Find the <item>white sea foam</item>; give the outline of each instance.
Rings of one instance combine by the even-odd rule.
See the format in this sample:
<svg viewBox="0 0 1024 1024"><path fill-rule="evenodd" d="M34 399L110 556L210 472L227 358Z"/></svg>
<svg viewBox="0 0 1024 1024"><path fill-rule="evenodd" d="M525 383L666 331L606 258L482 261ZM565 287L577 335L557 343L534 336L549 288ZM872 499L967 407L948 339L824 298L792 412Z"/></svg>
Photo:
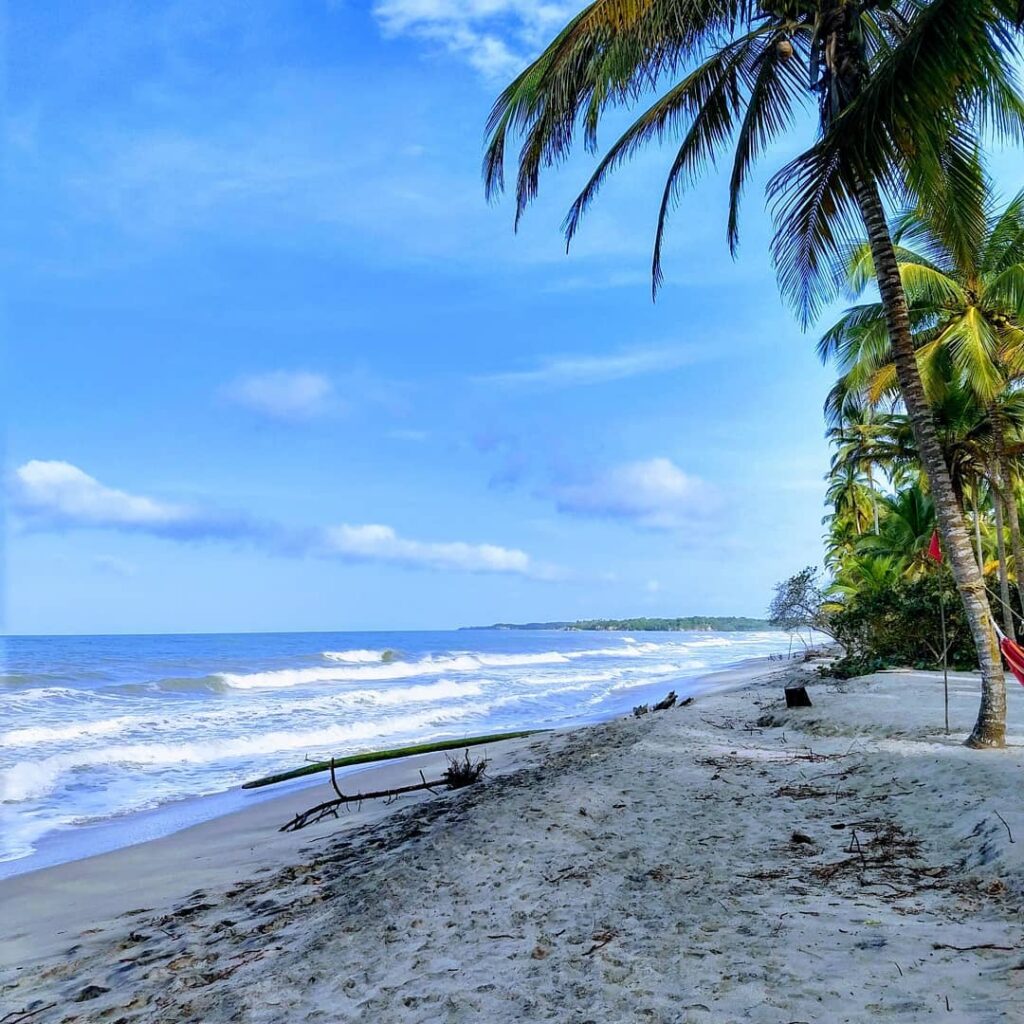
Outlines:
<svg viewBox="0 0 1024 1024"><path fill-rule="evenodd" d="M296 659L289 664L264 639L254 645L248 669L226 672L236 657L212 649L198 657L146 656L146 641L130 640L114 660L79 658L61 676L33 673L27 688L6 687L0 705L0 859L24 856L50 829L127 814L171 800L228 790L247 778L290 766L306 755L319 757L472 732L495 732L583 719L595 713L628 710L639 687L688 693L686 679L751 654L787 650L788 639L778 634L638 636L549 637L543 650L515 635L487 640L488 650L461 649L473 636L451 634L445 648L426 649L422 634L393 638L406 655L389 655L379 635L322 640L313 651L296 644Z"/></svg>
<svg viewBox="0 0 1024 1024"><path fill-rule="evenodd" d="M461 682L446 680L442 680L437 683L416 685L389 689L368 689L348 691L338 697L338 703L347 704L356 704L367 703L377 705L394 705L452 700L464 697L479 696L483 691L482 683L474 681Z"/></svg>
<svg viewBox="0 0 1024 1024"><path fill-rule="evenodd" d="M342 753L351 743L407 733L414 734L437 727L438 723L454 721L486 708L467 707L425 711L391 718L370 718L355 722L305 730L265 732L256 736L239 736L208 741L173 743L140 743L91 748L60 754L37 760L19 762L0 772L0 802L19 802L40 797L51 791L65 773L79 769L118 765L144 766L200 765L298 750Z"/></svg>
<svg viewBox="0 0 1024 1024"><path fill-rule="evenodd" d="M343 651L323 651L323 657L328 660L348 664L364 664L381 663L390 652L385 650L356 649Z"/></svg>
<svg viewBox="0 0 1024 1024"><path fill-rule="evenodd" d="M281 669L252 673L220 673L217 678L233 689L273 689L332 682L388 681L420 676L477 671L488 668L523 668L564 665L585 658L637 658L637 654L648 654L662 649L656 644L638 643L630 646L566 652L553 651L517 654L466 652L443 656L428 656L414 662L400 661L369 664L370 658L352 659L351 665L335 657L335 665L306 668ZM331 654L368 654L376 652L324 652L326 657Z"/></svg>
<svg viewBox="0 0 1024 1024"><path fill-rule="evenodd" d="M37 726L10 730L0 734L0 747L9 746L23 746L56 742L64 742L85 737L110 735L123 731L138 721L132 716L120 716L115 718L88 722L76 723L64 726Z"/></svg>

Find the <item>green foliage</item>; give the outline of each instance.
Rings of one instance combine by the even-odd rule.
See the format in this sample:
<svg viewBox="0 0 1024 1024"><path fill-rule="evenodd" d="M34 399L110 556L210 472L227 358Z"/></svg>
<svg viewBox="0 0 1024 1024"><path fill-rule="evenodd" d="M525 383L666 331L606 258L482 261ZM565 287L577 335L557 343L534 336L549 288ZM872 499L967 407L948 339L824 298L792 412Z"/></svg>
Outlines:
<svg viewBox="0 0 1024 1024"><path fill-rule="evenodd" d="M622 619L601 619L569 621L539 622L517 624L509 623L499 623L489 626L462 627L468 629L541 630L597 631L623 631L628 632L661 631L758 631L772 628L769 622L763 619L728 616L690 616L670 618L644 617Z"/></svg>
<svg viewBox="0 0 1024 1024"><path fill-rule="evenodd" d="M978 661L972 637L950 572L943 568L913 578L899 577L885 587L861 590L834 612L831 620L835 637L846 651L846 656L833 667L835 674L842 678L893 666L935 669L942 661L941 601L945 604L949 667L968 670L977 668ZM996 587L995 581L988 580L989 587Z"/></svg>
<svg viewBox="0 0 1024 1024"><path fill-rule="evenodd" d="M820 114L814 145L776 174L770 187L777 229L772 250L783 290L805 314L814 314L833 294L826 267L848 240L858 191L868 180L893 195L952 196L965 207L971 197L969 174L953 174L968 163L979 131L991 127L1004 137L1019 137L1022 111L1014 80L1018 44L1008 24L1010 0L943 0L838 4L831 0L769 6L731 0L594 0L570 20L545 49L497 98L488 121L484 174L486 191L492 196L503 190L505 163L516 163L516 221L538 193L542 171L565 160L578 142L596 152L602 117L616 109L654 98L608 150L565 218L565 234L570 241L610 173L644 149L670 141L675 152L662 189L651 264L656 288L661 279L661 257L667 219L686 189L709 168L731 163L727 236L732 250L737 246L739 201L756 163L790 141L800 111L816 101ZM515 158L508 151L520 142Z"/></svg>
<svg viewBox="0 0 1024 1024"><path fill-rule="evenodd" d="M857 656L847 655L829 665L823 665L818 669L822 676L843 680L871 674L892 667L892 663L879 656Z"/></svg>

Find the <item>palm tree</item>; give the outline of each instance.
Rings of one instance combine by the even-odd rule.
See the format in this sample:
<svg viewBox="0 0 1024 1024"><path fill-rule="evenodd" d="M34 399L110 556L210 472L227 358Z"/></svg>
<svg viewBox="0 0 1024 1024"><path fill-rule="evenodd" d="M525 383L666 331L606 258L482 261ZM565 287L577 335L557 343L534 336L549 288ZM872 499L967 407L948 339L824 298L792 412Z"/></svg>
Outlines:
<svg viewBox="0 0 1024 1024"><path fill-rule="evenodd" d="M854 556L847 560L833 583L828 589L828 593L849 598L881 596L891 591L907 570L905 561L897 556L873 553L863 553Z"/></svg>
<svg viewBox="0 0 1024 1024"><path fill-rule="evenodd" d="M930 566L927 551L929 541L935 528L935 508L930 496L919 483L902 490L884 500L885 513L879 533L864 538L858 550L866 554L879 554L904 561L906 567L905 574L917 577Z"/></svg>
<svg viewBox="0 0 1024 1024"><path fill-rule="evenodd" d="M866 474L853 463L848 461L837 465L827 478L828 484L825 497L826 503L832 506L832 515L835 519L848 521L858 537L863 536L869 524L873 519L877 533L877 496L869 482Z"/></svg>
<svg viewBox="0 0 1024 1024"><path fill-rule="evenodd" d="M879 530L878 493L875 482L875 469L881 466L886 469L879 440L883 438L890 422L889 417L879 413L872 405L859 400L859 396L852 396L855 400L843 403L842 407L832 419L832 424L826 432L826 437L834 451L830 468L830 479L848 466L866 476L866 492L870 500L873 531L877 536ZM826 502L831 500L826 494Z"/></svg>
<svg viewBox="0 0 1024 1024"><path fill-rule="evenodd" d="M1005 631L1014 634L1010 613L1003 522L1008 521L1015 567L1024 565L1019 518L1014 496L1018 468L1008 448L1020 430L1021 395L1015 390L1024 375L1024 190L998 210L988 189L983 218L963 217L955 206L943 205L908 210L898 220L894 235L901 276L915 327L916 356L925 390L933 406L947 397L951 378L962 382L962 397L969 393L984 408L991 443L984 472L992 486ZM845 371L830 400L836 404L847 389L865 393L869 406L898 397L895 370L886 334L884 314L878 303L865 303L848 310L819 342L819 355L837 360ZM859 298L873 277L871 252L865 240L851 247L842 270L850 297ZM1017 590L1024 606L1024 575L1017 573Z"/></svg>
<svg viewBox="0 0 1024 1024"><path fill-rule="evenodd" d="M678 131L683 135L665 185L656 232L652 270L655 290L661 279L662 244L668 213L688 181L712 164L735 139L730 182L729 242L737 245L739 200L753 162L794 126L797 110L816 96L821 133L812 146L772 179L778 228L772 249L782 288L809 320L830 295L823 270L839 249L854 214L867 230L903 398L930 483L946 548L978 650L983 679L981 707L970 745L1002 746L1005 734L1005 694L1002 667L980 576L949 479L918 372L908 310L882 197L883 191L931 193L946 178L970 201L968 177L959 172L974 148L974 125L980 121L1020 135L1022 104L1012 80L1017 0L774 0L763 5L745 0L592 0L500 95L489 118L484 174L489 195L501 191L508 137L522 136L517 179L517 221L538 190L541 169L566 157L581 127L586 146L595 150L600 122L607 109L637 102L674 79L606 154L568 214L565 227L570 240L608 173L647 143Z"/></svg>

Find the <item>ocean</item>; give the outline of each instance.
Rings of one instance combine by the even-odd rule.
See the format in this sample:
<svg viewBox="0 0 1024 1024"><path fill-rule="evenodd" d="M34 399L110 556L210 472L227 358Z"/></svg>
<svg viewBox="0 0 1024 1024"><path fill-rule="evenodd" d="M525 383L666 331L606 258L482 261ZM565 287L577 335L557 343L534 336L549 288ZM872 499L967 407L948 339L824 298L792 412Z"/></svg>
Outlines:
<svg viewBox="0 0 1024 1024"><path fill-rule="evenodd" d="M6 637L0 684L0 877L152 838L279 793L280 788L241 792L241 782L314 759L435 738L584 723L622 713L675 689L683 697L696 677L752 658L788 652L791 638L777 632L653 633L469 630L446 632L404 632L35 637Z"/></svg>

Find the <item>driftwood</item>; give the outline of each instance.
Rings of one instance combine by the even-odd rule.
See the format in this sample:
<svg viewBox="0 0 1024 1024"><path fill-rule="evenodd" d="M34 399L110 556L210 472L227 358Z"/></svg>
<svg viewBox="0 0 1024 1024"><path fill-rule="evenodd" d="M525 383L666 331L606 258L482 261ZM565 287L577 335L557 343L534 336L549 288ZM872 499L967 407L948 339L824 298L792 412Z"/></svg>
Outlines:
<svg viewBox="0 0 1024 1024"><path fill-rule="evenodd" d="M390 803L405 794L424 790L435 793L442 789L450 790L457 789L473 784L483 776L488 762L484 759L472 762L467 749L462 760L448 756L448 767L440 779L428 782L421 770L420 783L384 790L353 794L344 794L337 783L336 766L333 762L329 766L332 786L337 796L299 813L278 829L282 832L293 832L329 818L337 818L340 809L354 803L360 805L364 800L383 799Z"/></svg>
<svg viewBox="0 0 1024 1024"><path fill-rule="evenodd" d="M639 718L653 711L657 711L668 710L677 704L677 696L674 689L661 701L653 705L644 704L634 707L632 713L634 717ZM694 697L690 697L678 703L680 707L686 706L694 702Z"/></svg>
<svg viewBox="0 0 1024 1024"><path fill-rule="evenodd" d="M334 768L403 758L420 754L457 749L482 744L529 736L548 731L547 729L537 729L429 742L398 748L360 753L308 764L298 768L244 783L241 788L246 789L257 788L313 774L329 771Z"/></svg>

